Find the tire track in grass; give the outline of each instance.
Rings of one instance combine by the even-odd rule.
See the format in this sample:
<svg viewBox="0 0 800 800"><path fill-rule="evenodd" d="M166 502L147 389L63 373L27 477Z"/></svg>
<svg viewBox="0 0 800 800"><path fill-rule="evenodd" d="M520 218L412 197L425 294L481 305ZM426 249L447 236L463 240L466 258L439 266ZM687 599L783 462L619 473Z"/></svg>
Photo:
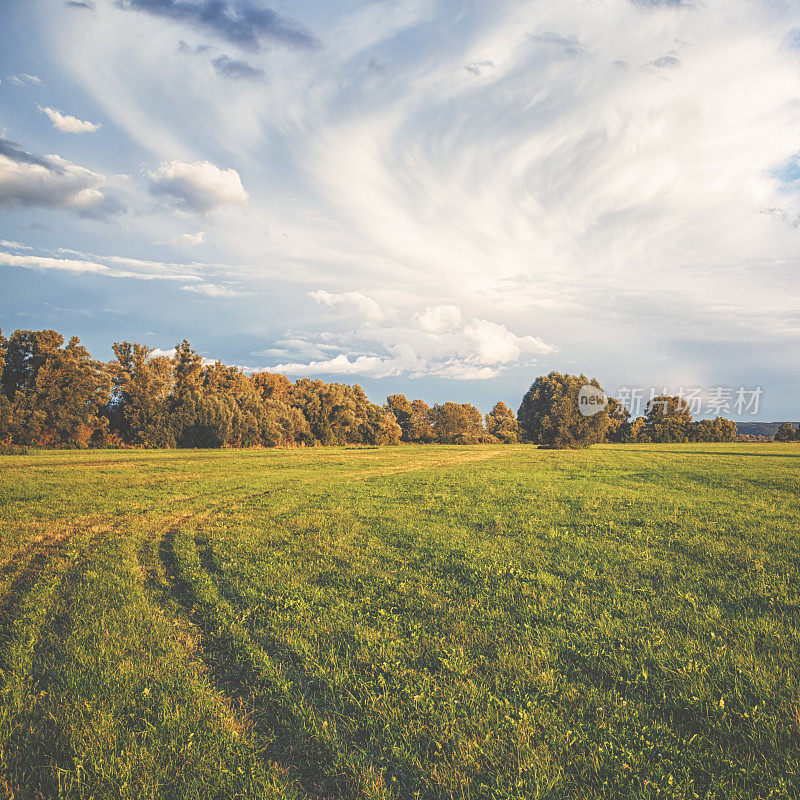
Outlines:
<svg viewBox="0 0 800 800"><path fill-rule="evenodd" d="M279 671L270 656L254 643L248 633L236 620L232 611L200 564L194 540L181 528L174 528L163 537L159 556L172 583L174 596L201 634L199 654L218 690L226 699L232 713L238 716L245 708L248 725L261 740L259 747L263 760L277 772L290 779L312 800L347 800L361 795L352 777L338 774L332 779L330 774L336 772L335 754L314 736L302 733L305 720L292 709L287 699L292 685Z"/></svg>
<svg viewBox="0 0 800 800"><path fill-rule="evenodd" d="M180 602L175 582L168 570L167 542L181 525L199 521L209 516L215 509L204 508L191 512L187 512L172 516L146 532L138 551L139 576L143 582L146 595L156 613L160 615L183 656L185 662L199 679L204 681L210 691L204 695L213 705L218 720L237 736L251 738L254 725L251 716L242 696L234 697L220 690L219 683L214 680L203 645L204 639L200 627L196 625L185 605ZM273 768L279 781L293 783L287 776L288 767L268 762L267 766ZM252 742L254 751L258 751L256 743ZM292 786L296 793L298 787Z"/></svg>
<svg viewBox="0 0 800 800"><path fill-rule="evenodd" d="M74 526L58 534L44 535L38 537L11 556L0 569L3 575L16 574L0 600L0 649L9 642L13 635L14 625L20 615L29 594L35 587L48 568L64 568L69 557L65 550L78 531L87 529L82 526ZM109 528L94 524L87 531L95 534Z"/></svg>
<svg viewBox="0 0 800 800"><path fill-rule="evenodd" d="M0 602L0 707L6 712L0 722L0 798L48 796L33 791L30 776L20 781L20 762L23 755L17 742L22 735L34 733L29 722L20 721L36 701L32 671L33 659L52 610L52 602L77 559L86 555L110 527L96 524L90 526L85 523L73 526L60 534L40 537L23 548L8 560L5 568L12 570L29 556L27 563L15 577ZM41 737L45 750L63 737L54 720L47 720L49 734ZM89 534L84 542L74 542L80 534Z"/></svg>

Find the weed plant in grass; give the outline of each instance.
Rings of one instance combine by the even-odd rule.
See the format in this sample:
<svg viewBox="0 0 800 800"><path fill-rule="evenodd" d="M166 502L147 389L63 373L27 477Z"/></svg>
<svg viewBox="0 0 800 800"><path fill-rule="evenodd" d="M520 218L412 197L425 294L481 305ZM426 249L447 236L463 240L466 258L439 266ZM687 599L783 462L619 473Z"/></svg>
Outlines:
<svg viewBox="0 0 800 800"><path fill-rule="evenodd" d="M798 612L800 589L800 452L791 445L705 445L604 446L577 452L540 451L527 446L417 447L348 450L37 453L0 457L0 793L24 797L601 798L759 798L800 796L800 712Z"/></svg>

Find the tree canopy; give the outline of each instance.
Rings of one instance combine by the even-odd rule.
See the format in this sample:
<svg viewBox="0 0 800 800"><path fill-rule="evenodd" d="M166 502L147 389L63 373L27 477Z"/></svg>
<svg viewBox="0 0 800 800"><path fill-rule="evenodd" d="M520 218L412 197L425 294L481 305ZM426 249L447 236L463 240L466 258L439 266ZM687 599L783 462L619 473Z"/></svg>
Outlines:
<svg viewBox="0 0 800 800"><path fill-rule="evenodd" d="M604 408L591 416L584 416L580 411L579 394L582 387L589 386L602 393L602 389L596 379L590 379L583 375L576 376L553 371L548 375L537 378L523 398L517 415L520 429L525 440L550 448L579 448L603 441L610 424L608 409Z"/></svg>

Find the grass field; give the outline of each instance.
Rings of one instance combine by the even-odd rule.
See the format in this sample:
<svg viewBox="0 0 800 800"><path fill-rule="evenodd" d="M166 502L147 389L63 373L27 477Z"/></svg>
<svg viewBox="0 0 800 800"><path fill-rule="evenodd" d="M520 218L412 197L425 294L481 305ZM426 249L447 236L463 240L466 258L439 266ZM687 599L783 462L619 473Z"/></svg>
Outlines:
<svg viewBox="0 0 800 800"><path fill-rule="evenodd" d="M800 797L800 447L789 445L619 445L556 453L523 446L419 447L293 451L45 452L0 458L0 797L97 798L759 798Z"/></svg>

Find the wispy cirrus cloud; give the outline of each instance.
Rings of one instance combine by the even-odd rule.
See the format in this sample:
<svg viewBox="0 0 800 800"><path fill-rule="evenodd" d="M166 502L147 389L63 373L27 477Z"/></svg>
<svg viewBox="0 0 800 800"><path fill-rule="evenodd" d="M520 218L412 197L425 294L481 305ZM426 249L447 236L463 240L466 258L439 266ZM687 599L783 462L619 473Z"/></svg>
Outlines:
<svg viewBox="0 0 800 800"><path fill-rule="evenodd" d="M21 73L7 77L9 78L7 79L16 86L43 86L43 81L36 75L28 73Z"/></svg>
<svg viewBox="0 0 800 800"><path fill-rule="evenodd" d="M121 257L107 257L81 253L77 251L63 251L71 257L34 254L11 253L0 250L0 266L37 270L52 270L78 274L83 273L99 275L112 278L125 278L141 280L200 281L201 277L197 273L199 265L173 264L140 260ZM22 245L18 245L8 249L32 249ZM2 243L7 247L15 243Z"/></svg>

